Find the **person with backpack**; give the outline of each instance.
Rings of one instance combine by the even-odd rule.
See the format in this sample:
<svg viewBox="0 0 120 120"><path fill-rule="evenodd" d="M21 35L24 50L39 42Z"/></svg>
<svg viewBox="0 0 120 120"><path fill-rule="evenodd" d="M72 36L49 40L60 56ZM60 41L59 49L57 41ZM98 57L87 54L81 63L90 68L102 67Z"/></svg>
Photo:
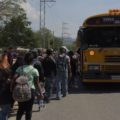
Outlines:
<svg viewBox="0 0 120 120"><path fill-rule="evenodd" d="M13 81L11 85L11 89L13 92L13 97L17 102L18 100L18 108L16 120L21 120L22 117L25 112L25 120L31 120L32 116L32 109L34 101L35 93L35 89L37 89L39 93L39 97L42 98L43 98L43 96L39 82L39 74L38 70L34 68L32 64L33 62L34 57L32 52L29 52L25 54L24 61L25 65L21 66L16 70L16 75L15 73ZM30 87L31 93L29 90ZM20 92L21 90L23 92ZM20 91L19 90L20 88Z"/></svg>
<svg viewBox="0 0 120 120"><path fill-rule="evenodd" d="M56 64L55 60L52 55L53 55L53 50L51 49L47 49L46 54L47 54L42 63L43 65L45 80L45 86L46 94L45 92L46 96L46 102L49 103L51 98L52 91L53 81L56 75Z"/></svg>
<svg viewBox="0 0 120 120"><path fill-rule="evenodd" d="M59 50L59 54L57 58L56 57L57 69L56 86L56 99L60 100L61 98L61 92L63 95L64 98L68 93L68 76L71 70L69 69L71 69L70 66L70 59L68 55L66 54L67 52L67 48L64 46L62 46Z"/></svg>
<svg viewBox="0 0 120 120"><path fill-rule="evenodd" d="M24 59L23 55L21 55L19 54L16 59L15 63L11 66L12 73L11 78L12 79L16 72L17 68L24 65ZM11 112L14 112L14 109L13 109L15 101L13 101L13 104L11 106Z"/></svg>
<svg viewBox="0 0 120 120"><path fill-rule="evenodd" d="M0 60L0 110L1 108L0 113L0 120L8 120L8 116L11 109L11 106L13 102L12 93L10 91L10 84L11 80L10 82L11 73L10 66L7 60L7 56L6 52L4 52L1 57Z"/></svg>

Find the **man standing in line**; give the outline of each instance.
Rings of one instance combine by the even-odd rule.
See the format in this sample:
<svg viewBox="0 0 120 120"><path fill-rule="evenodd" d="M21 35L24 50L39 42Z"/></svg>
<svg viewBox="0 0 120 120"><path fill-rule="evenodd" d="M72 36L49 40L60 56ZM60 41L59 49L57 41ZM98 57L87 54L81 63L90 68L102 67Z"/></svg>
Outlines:
<svg viewBox="0 0 120 120"><path fill-rule="evenodd" d="M46 96L46 100L45 100L48 104L50 102L52 91L53 81L56 75L56 63L53 57L53 50L51 49L47 49L46 54L47 54L42 63L43 65L45 80L45 86Z"/></svg>
<svg viewBox="0 0 120 120"><path fill-rule="evenodd" d="M68 75L71 75L69 74L71 70L70 63L70 59L68 55L66 54L68 50L67 49L65 46L62 46L59 50L59 54L56 60L57 66L57 70L56 85L56 99L60 100L61 98L61 92L64 98L68 93Z"/></svg>

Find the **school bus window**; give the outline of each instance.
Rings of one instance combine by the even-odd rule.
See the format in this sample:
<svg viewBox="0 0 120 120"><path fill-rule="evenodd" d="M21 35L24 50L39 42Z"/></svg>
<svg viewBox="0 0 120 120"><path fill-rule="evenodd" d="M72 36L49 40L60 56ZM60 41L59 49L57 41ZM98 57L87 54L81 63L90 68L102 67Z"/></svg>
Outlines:
<svg viewBox="0 0 120 120"><path fill-rule="evenodd" d="M120 28L113 28L115 29L111 28L90 28L92 29L88 29L85 34L86 38L85 40L88 45L91 46L98 45L96 46L103 47L120 47L120 40L119 36Z"/></svg>

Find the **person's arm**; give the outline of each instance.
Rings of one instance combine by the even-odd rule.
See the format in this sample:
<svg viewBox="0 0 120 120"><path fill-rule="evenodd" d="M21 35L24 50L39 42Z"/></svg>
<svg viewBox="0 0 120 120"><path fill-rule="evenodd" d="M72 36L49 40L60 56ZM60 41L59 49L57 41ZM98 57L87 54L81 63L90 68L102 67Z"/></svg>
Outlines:
<svg viewBox="0 0 120 120"><path fill-rule="evenodd" d="M70 57L68 55L67 59L68 69L68 79L72 78L71 77L71 66L70 61Z"/></svg>
<svg viewBox="0 0 120 120"><path fill-rule="evenodd" d="M34 77L34 84L36 89L39 93L39 97L42 98L44 98L41 88L39 81L39 77L35 76L37 77Z"/></svg>

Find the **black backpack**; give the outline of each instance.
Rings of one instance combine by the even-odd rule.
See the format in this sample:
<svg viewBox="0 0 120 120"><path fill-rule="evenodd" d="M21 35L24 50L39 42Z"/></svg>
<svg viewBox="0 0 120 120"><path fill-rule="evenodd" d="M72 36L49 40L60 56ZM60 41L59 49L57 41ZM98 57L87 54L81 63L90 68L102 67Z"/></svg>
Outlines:
<svg viewBox="0 0 120 120"><path fill-rule="evenodd" d="M44 58L43 63L44 75L47 76L52 76L53 73L56 74L55 72L56 70L56 64L53 58L49 56L48 56Z"/></svg>
<svg viewBox="0 0 120 120"><path fill-rule="evenodd" d="M39 74L39 80L44 82L44 71L42 65L40 61L35 61L33 64L36 69L38 70Z"/></svg>

